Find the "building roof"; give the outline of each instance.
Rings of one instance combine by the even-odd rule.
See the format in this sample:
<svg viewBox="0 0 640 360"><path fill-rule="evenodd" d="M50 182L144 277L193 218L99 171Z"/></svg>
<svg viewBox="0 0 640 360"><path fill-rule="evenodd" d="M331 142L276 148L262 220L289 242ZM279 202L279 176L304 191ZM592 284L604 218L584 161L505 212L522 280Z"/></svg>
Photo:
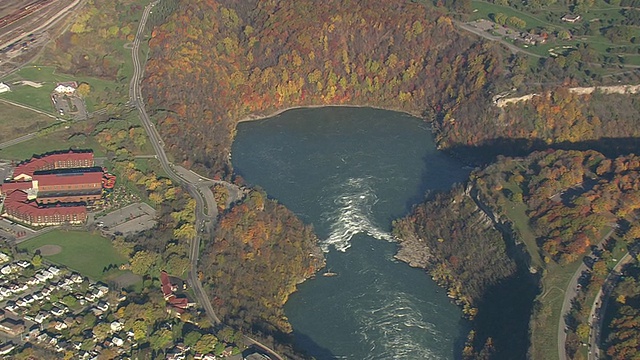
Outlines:
<svg viewBox="0 0 640 360"><path fill-rule="evenodd" d="M18 165L15 169L13 175L15 177L22 174L32 176L35 171L47 169L53 167L56 162L74 160L86 160L92 162L93 160L93 152L87 151L80 151L68 150L70 151L55 153L45 154L39 157L34 157L31 159Z"/></svg>
<svg viewBox="0 0 640 360"><path fill-rule="evenodd" d="M33 180L38 182L38 187L60 185L68 185L91 184L102 184L102 172L76 172L74 173L53 174L39 175L35 176Z"/></svg>
<svg viewBox="0 0 640 360"><path fill-rule="evenodd" d="M161 286L163 294L165 297L170 295L173 293L172 288L169 277L166 271L162 271L161 274Z"/></svg>
<svg viewBox="0 0 640 360"><path fill-rule="evenodd" d="M32 183L33 182L30 181L26 182L9 182L1 184L0 187L2 193L7 194L12 192L16 190L26 190L32 188Z"/></svg>
<svg viewBox="0 0 640 360"><path fill-rule="evenodd" d="M27 194L22 191L15 191L10 193L5 200L5 210L8 211L10 210L22 214L34 216L50 216L60 215L64 216L69 215L73 215L86 214L86 208L83 206L66 206L44 207L40 207L34 202L28 202Z"/></svg>
<svg viewBox="0 0 640 360"><path fill-rule="evenodd" d="M66 86L76 88L78 87L78 85L76 81L68 81L66 82L59 82L58 81L57 86Z"/></svg>

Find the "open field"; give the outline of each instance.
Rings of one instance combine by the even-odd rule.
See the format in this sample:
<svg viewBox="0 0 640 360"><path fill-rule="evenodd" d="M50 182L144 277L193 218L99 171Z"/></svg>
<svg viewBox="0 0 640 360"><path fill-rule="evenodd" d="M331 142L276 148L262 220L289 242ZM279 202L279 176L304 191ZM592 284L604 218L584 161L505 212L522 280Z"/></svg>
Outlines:
<svg viewBox="0 0 640 360"><path fill-rule="evenodd" d="M12 91L6 93L0 94L0 98L4 98L54 115L54 109L50 97L50 95L58 82L73 81L80 83L85 82L90 85L91 89L89 94L85 99L88 112L96 111L102 100L107 97L107 93L115 90L119 86L115 83L107 80L81 76L76 77L71 75L57 73L54 67L48 66L31 65L23 68L16 72L2 79L2 81L12 87ZM23 83L23 81L28 81L42 86L36 87Z"/></svg>
<svg viewBox="0 0 640 360"><path fill-rule="evenodd" d="M558 359L558 342L557 333L566 287L582 262L580 260L562 266L555 263L545 264L542 258L533 232L529 225L529 218L525 215L526 206L521 203L516 203L505 198L505 212L508 218L512 221L516 231L524 242L531 257L531 265L544 270L541 281L542 292L536 300L542 304L542 310L538 311L538 316L532 319L531 329L532 357L536 359Z"/></svg>
<svg viewBox="0 0 640 360"><path fill-rule="evenodd" d="M607 52L608 49L623 46L627 47L636 52L640 47L636 44L626 42L614 43L599 32L605 30L613 23L624 21L623 8L614 6L603 2L599 3L591 11L581 14L582 19L575 23L569 23L561 20L562 16L571 13L567 8L559 5L548 6L543 9L533 11L519 10L509 6L503 6L479 0L472 0L473 12L469 20L488 19L493 21L495 14L501 13L509 17L515 16L525 21L526 25L523 30L538 33L542 31L551 34L566 30L575 35L572 39L567 40L553 39L549 43L535 46L518 45L530 52L542 56L549 56L549 50L553 48L556 54L564 55L578 44L585 43L602 56L616 57L614 53ZM632 52L624 57L620 63L634 65L640 64L640 56ZM578 30L589 23L594 30L587 36Z"/></svg>
<svg viewBox="0 0 640 360"><path fill-rule="evenodd" d="M544 315L532 320L535 322L531 340L533 349L532 358L539 359L558 359L558 325L566 288L569 282L582 262L579 260L563 266L556 264L549 264L542 279L543 289L543 293L536 299L543 304L543 310L539 312Z"/></svg>
<svg viewBox="0 0 640 360"><path fill-rule="evenodd" d="M70 268L79 272L84 275L96 280L103 280L105 273L105 269L111 265L120 265L126 263L126 259L115 251L111 244L110 240L95 234L81 231L70 231L55 230L26 241L18 246L20 248L32 252L41 247L47 245L54 245L62 247L62 251L53 255L43 256L48 260Z"/></svg>
<svg viewBox="0 0 640 360"><path fill-rule="evenodd" d="M544 20L532 15L507 6L503 6L476 0L472 0L472 7L474 11L472 14L471 20L482 19L488 19L493 21L492 16L498 13L502 13L510 17L514 16L526 21L526 29L530 29L538 27L545 27L552 24L550 24Z"/></svg>
<svg viewBox="0 0 640 360"><path fill-rule="evenodd" d="M0 142L14 139L26 134L31 133L56 122L54 118L26 109L6 103L0 102L0 125Z"/></svg>
<svg viewBox="0 0 640 360"><path fill-rule="evenodd" d="M91 137L83 137L76 136L69 139L70 133L67 129L61 129L45 135L36 137L22 143L5 148L0 150L0 158L11 160L26 160L34 155L56 150L62 150L71 148L82 149L94 149L94 156L104 156L102 149Z"/></svg>

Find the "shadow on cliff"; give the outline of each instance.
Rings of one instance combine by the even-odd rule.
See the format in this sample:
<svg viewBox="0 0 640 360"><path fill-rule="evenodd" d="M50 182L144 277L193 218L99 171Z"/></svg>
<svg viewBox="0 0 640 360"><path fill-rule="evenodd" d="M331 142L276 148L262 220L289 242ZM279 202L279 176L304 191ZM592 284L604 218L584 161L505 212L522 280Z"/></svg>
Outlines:
<svg viewBox="0 0 640 360"><path fill-rule="evenodd" d="M615 157L632 153L640 154L640 138L634 137L627 137L623 138L602 138L597 140L593 140L577 142L564 142L548 144L539 139L534 139L518 138L514 139L506 138L499 138L485 141L484 143L477 145L469 145L457 144L444 150L445 152L450 153L461 160L478 164L484 164L492 162L498 155L509 156L525 156L534 151L540 151L552 149L557 150L594 150L602 153L608 157Z"/></svg>
<svg viewBox="0 0 640 360"><path fill-rule="evenodd" d="M496 352L492 358L497 359L527 359L527 352L530 345L529 332L529 322L533 307L535 298L539 291L536 278L521 266L518 271L513 275L497 284L488 288L478 306L479 312L474 320L477 336L476 341L480 349L488 337L492 338Z"/></svg>
<svg viewBox="0 0 640 360"><path fill-rule="evenodd" d="M294 347L299 351L305 353L305 355L312 357L317 360L331 360L336 359L336 356L329 350L321 346L315 342L307 335L298 331L294 330L292 338L290 341L294 343Z"/></svg>

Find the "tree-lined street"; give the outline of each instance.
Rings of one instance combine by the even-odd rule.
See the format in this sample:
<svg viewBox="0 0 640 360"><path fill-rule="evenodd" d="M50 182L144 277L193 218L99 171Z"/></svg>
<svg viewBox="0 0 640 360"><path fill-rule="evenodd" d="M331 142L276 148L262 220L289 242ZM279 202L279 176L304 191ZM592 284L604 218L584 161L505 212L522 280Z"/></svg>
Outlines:
<svg viewBox="0 0 640 360"><path fill-rule="evenodd" d="M189 253L191 265L187 280L193 290L198 302L205 311L212 324L219 324L220 322L198 276L197 266L198 264L201 238L203 234L212 234L217 218L217 205L210 188L215 183L222 184L229 189L239 190L235 185L222 181L215 181L201 176L180 166L175 165L170 162L164 150L164 143L156 129L153 125L145 109L140 86L143 73L143 64L139 56L139 49L145 30L146 23L153 8L159 1L156 0L145 7L132 47L132 56L134 71L129 90L130 102L136 106L142 123L163 169L172 180L184 187L196 201L196 225L199 230L201 226L205 227L204 231L197 231L195 238L192 240ZM252 338L245 336L245 343L257 346L267 353L276 358L282 360L280 356L268 347Z"/></svg>

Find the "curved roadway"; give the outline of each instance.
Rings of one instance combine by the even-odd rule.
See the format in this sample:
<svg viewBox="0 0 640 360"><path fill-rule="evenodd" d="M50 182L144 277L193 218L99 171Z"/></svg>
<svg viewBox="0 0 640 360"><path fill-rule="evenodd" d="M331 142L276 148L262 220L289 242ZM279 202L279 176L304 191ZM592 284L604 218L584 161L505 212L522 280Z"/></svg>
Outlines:
<svg viewBox="0 0 640 360"><path fill-rule="evenodd" d="M622 267L633 260L635 258L628 252L625 256L620 259L609 273L605 281L599 290L591 310L588 321L590 326L589 341L589 347L588 360L596 360L600 358L600 343L604 318L604 312L606 309L611 293L619 279Z"/></svg>
<svg viewBox="0 0 640 360"><path fill-rule="evenodd" d="M187 189L190 194L196 201L196 225L197 233L191 244L189 253L191 266L187 281L191 286L198 301L205 311L212 324L217 324L221 323L214 310L207 296L197 275L197 268L201 237L203 233L212 234L218 213L216 203L210 188L213 183L223 184L228 188L234 188L238 192L237 186L221 181L214 181L201 176L180 166L174 166L168 159L164 149L164 143L152 123L144 107L140 85L143 73L142 64L139 57L139 47L144 34L145 26L152 8L160 1L156 0L145 7L143 14L141 18L132 48L132 56L134 71L130 84L129 96L131 104L135 105L138 110L141 121L148 135L154 150L163 169L171 179ZM265 352L277 359L282 360L280 356L268 347L252 338L245 336L245 342L259 347Z"/></svg>
<svg viewBox="0 0 640 360"><path fill-rule="evenodd" d="M566 351L566 337L567 339L566 327L567 327L565 318L571 309L571 301L576 297L578 280L581 274L589 269L583 261L574 274L566 288L559 320L558 329L558 354L560 360L567 360ZM607 240L613 233L614 229L612 228L600 241L597 245L597 247L601 247L605 240Z"/></svg>

